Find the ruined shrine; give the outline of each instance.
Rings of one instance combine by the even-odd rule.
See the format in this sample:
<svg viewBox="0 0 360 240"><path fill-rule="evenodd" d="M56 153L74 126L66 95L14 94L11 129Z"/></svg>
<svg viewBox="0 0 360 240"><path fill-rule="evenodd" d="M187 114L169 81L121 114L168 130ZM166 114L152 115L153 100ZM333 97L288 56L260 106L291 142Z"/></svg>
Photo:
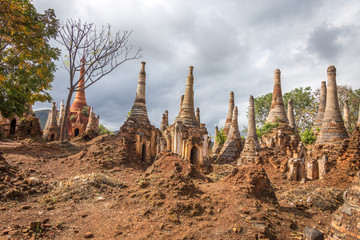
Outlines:
<svg viewBox="0 0 360 240"><path fill-rule="evenodd" d="M322 81L321 84L319 100L319 105L318 112L315 118L313 128L313 132L317 135L320 131L322 124L324 116L326 105L326 96L327 92L326 85L326 81Z"/></svg>
<svg viewBox="0 0 360 240"><path fill-rule="evenodd" d="M210 138L204 123L200 123L200 112L199 110L196 118L194 104L194 93L193 86L194 82L193 71L193 66L189 66L189 73L186 82L185 94L181 98L180 110L178 115L173 123L167 127L162 136L166 139L166 150L177 154L194 165L199 169L203 168L205 161L209 158Z"/></svg>
<svg viewBox="0 0 360 240"><path fill-rule="evenodd" d="M241 165L251 163L256 163L258 162L259 154L260 147L256 131L255 116L254 104L254 100L253 96L250 96L249 101L249 108L248 113L249 111L248 122L248 127L247 136L244 147L238 160L237 161L237 165Z"/></svg>
<svg viewBox="0 0 360 240"><path fill-rule="evenodd" d="M58 140L60 135L60 127L58 124L57 117L57 113L56 104L54 101L52 104L52 107L48 115L47 121L45 125L43 136L43 138L49 141L51 141Z"/></svg>
<svg viewBox="0 0 360 240"><path fill-rule="evenodd" d="M327 79L328 77L326 100L326 105L323 120L317 141L317 143L322 144L326 144L341 145L344 139L348 138L348 134L345 128L344 122L340 111L337 92L336 75L336 68L333 66L329 66L327 70Z"/></svg>
<svg viewBox="0 0 360 240"><path fill-rule="evenodd" d="M136 96L131 110L130 115L128 118L120 128L118 135L123 137L122 138L121 146L125 149L128 154L132 154L131 158L133 158L138 161L145 165L149 165L153 162L155 158L158 153L159 138L160 134L160 130L156 128L149 122L147 111L145 97L146 76L145 67L146 62L142 62L137 84Z"/></svg>
<svg viewBox="0 0 360 240"><path fill-rule="evenodd" d="M85 133L90 120L94 124L95 122L99 123L99 116L96 117L91 107L87 105L84 86L85 70L85 63L82 59L82 65L80 73L80 80L78 84L78 90L76 94L75 98L71 106L68 114L67 125L67 132L70 139L71 139ZM93 128L95 135L98 135L98 128ZM60 112L60 116L64 116L64 113Z"/></svg>
<svg viewBox="0 0 360 240"><path fill-rule="evenodd" d="M1 114L0 115L0 138L3 134L3 136L8 137L17 137L36 136L40 136L42 135L42 131L40 125L40 119L34 115L31 105L28 110L22 117L16 116L16 115L10 118L3 118Z"/></svg>

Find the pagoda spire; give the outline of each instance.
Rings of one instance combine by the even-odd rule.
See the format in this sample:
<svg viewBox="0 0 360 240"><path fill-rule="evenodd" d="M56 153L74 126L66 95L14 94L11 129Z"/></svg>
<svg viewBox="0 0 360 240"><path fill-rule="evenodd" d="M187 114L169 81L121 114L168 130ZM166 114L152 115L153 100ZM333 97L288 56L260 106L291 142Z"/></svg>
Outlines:
<svg viewBox="0 0 360 240"><path fill-rule="evenodd" d="M82 90L76 91L76 95L74 101L71 106L70 111L73 112L78 112L82 111L83 107L87 105L84 87L85 69L85 60L83 57L81 61L82 64L80 72L80 79L77 88Z"/></svg>

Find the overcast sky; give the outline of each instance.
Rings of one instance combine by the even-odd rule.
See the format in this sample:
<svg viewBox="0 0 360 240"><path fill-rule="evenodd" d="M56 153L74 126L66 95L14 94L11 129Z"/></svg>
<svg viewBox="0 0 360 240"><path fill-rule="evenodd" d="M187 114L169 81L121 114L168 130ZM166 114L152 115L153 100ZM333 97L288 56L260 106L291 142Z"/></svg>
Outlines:
<svg viewBox="0 0 360 240"><path fill-rule="evenodd" d="M169 110L169 123L173 121L179 110L179 100L184 91L189 66L194 65L194 88L195 106L200 108L201 122L206 123L209 133L213 134L215 125L223 126L227 115L229 92L235 91L235 103L239 109L239 128L247 124L246 113L250 94L256 97L273 91L273 72L278 67L281 71L283 93L298 87L311 86L313 90L320 87L321 81L326 80L326 70L329 65L335 65L337 69L337 83L350 85L354 88L360 88L360 1L306 0L265 0L261 1L215 0L198 1L180 0L45 0L34 0L34 5L40 13L51 7L62 22L69 18L92 22L99 26L111 23L113 31L124 30L133 30L130 42L143 49L143 58L127 62L86 90L87 103L93 107L95 112L100 115L100 122L112 130L118 130L125 120L135 98L138 75L142 61L146 61L146 100L149 117L152 124L159 128L162 114L165 110ZM66 99L69 82L67 73L58 62L58 67L53 84L52 96L55 101ZM34 109L50 108L51 103L36 103Z"/></svg>

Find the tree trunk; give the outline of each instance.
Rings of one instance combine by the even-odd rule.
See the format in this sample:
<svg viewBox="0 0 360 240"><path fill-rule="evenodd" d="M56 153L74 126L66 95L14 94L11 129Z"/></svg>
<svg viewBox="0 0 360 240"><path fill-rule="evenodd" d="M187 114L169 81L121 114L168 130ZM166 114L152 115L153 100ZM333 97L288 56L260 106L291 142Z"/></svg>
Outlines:
<svg viewBox="0 0 360 240"><path fill-rule="evenodd" d="M68 121L67 121L70 109L70 104L72 96L72 95L74 91L70 89L68 95L65 107L65 112L64 116L62 120L60 134L60 141L63 142L66 140L67 129L67 125Z"/></svg>

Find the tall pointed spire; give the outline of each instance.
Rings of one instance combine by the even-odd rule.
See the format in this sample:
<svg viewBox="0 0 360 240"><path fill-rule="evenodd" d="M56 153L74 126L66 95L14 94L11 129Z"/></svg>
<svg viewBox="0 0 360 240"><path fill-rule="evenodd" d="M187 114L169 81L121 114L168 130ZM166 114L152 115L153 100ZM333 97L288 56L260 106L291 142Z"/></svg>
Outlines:
<svg viewBox="0 0 360 240"><path fill-rule="evenodd" d="M132 108L129 118L129 120L135 121L137 122L150 123L149 121L146 107L145 94L146 77L145 66L146 62L141 62L141 69L139 73L137 88L136 95Z"/></svg>
<svg viewBox="0 0 360 240"><path fill-rule="evenodd" d="M328 82L327 91L326 106L322 125L319 136L317 142L322 144L326 143L335 144L341 144L344 139L348 138L348 134L345 128L343 120L341 114L338 101L336 79L336 68L333 66L329 66L327 70L327 74Z"/></svg>
<svg viewBox="0 0 360 240"><path fill-rule="evenodd" d="M289 126L294 130L296 129L296 124L294 115L293 106L293 102L291 98L288 101L288 108L287 117L289 122Z"/></svg>
<svg viewBox="0 0 360 240"><path fill-rule="evenodd" d="M281 86L281 81L280 79L281 73L279 69L276 69L274 73L274 85L272 99L272 103L270 109L269 114L266 120L267 123L274 123L278 122L283 123L288 123L288 120L286 115L285 112L283 101Z"/></svg>
<svg viewBox="0 0 360 240"><path fill-rule="evenodd" d="M59 113L58 124L60 126L62 122L63 117L64 119L65 113L64 101L62 99Z"/></svg>
<svg viewBox="0 0 360 240"><path fill-rule="evenodd" d="M237 160L240 154L242 149L241 142L241 137L238 126L238 111L237 106L235 106L233 111L231 125L225 142L220 152L220 153L219 157L217 161L222 162L231 162Z"/></svg>
<svg viewBox="0 0 360 240"><path fill-rule="evenodd" d="M326 98L327 92L326 85L326 81L322 81L321 84L320 92L319 107L317 115L315 119L314 126L315 130L318 129L322 128L321 127L324 116L326 105Z"/></svg>
<svg viewBox="0 0 360 240"><path fill-rule="evenodd" d="M199 125L198 121L196 120L194 106L194 96L193 85L194 81L193 72L193 66L189 66L189 73L186 81L186 85L184 97L181 107L180 114L176 121L181 121L185 126L192 127L198 127Z"/></svg>
<svg viewBox="0 0 360 240"><path fill-rule="evenodd" d="M232 119L233 115L234 105L234 93L232 90L229 95L229 99L228 110L227 117L225 122L224 131L225 136L227 136L228 135L231 124Z"/></svg>
<svg viewBox="0 0 360 240"><path fill-rule="evenodd" d="M247 136L243 151L242 151L240 156L238 160L237 161L237 165L240 165L248 163L252 163L256 162L257 151L261 148L260 147L256 131L255 119L254 100L253 96L250 96L249 101L249 114L248 129Z"/></svg>
<svg viewBox="0 0 360 240"><path fill-rule="evenodd" d="M59 128L57 124L57 113L56 104L54 101L52 104L52 108L49 113L48 116L48 118L44 129L43 136L46 140L57 140L59 135Z"/></svg>
<svg viewBox="0 0 360 240"><path fill-rule="evenodd" d="M70 111L73 112L77 112L82 111L83 107L88 105L87 104L85 94L85 90L81 88L84 88L85 68L85 60L84 58L81 60L82 64L79 78L80 78L77 89L81 89L81 90L76 92L76 95L74 101L71 106Z"/></svg>
<svg viewBox="0 0 360 240"><path fill-rule="evenodd" d="M201 121L200 123L200 110L197 106L196 111L196 119L200 126Z"/></svg>
<svg viewBox="0 0 360 240"><path fill-rule="evenodd" d="M350 120L349 109L348 100L345 100L344 103L343 115L344 123L346 129L349 130L350 126Z"/></svg>

